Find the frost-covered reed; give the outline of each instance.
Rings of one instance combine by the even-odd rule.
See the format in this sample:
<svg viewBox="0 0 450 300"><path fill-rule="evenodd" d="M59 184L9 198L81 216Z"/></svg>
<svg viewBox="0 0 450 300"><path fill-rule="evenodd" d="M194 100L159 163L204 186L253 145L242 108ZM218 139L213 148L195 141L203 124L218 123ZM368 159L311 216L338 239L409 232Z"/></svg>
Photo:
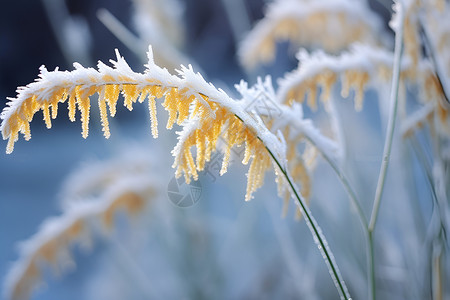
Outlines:
<svg viewBox="0 0 450 300"><path fill-rule="evenodd" d="M275 87L270 76L257 79L253 86L242 80L235 86L239 96L235 97L207 81L189 65L180 67L174 75L154 62L152 47L148 50L146 69L141 73L134 72L118 51L111 67L99 61L97 69L76 65L73 71L48 70L42 67L39 79L18 90L1 114L2 122L0 129L4 139L8 139L7 153L11 153L21 133L27 141L31 136L30 122L38 111L43 111L43 119L49 129L58 114L58 107L67 102L69 120L75 121L76 111L80 110L83 138L88 137L91 106L97 104L104 137L110 138L109 121L115 116L119 100L130 110L137 106L136 102L147 103L153 138L158 137L157 103L161 102L168 115L167 130L180 126L177 143L173 149L175 177L184 176L185 182L197 180L216 150L224 153L219 175L227 173L233 150L243 148L242 164L248 165L245 200L249 202L263 185L266 172L274 169L279 196L284 198L284 216L291 199L295 199L298 217L303 216L323 257L341 299L350 299L347 283L355 291L359 269L366 284L358 296L374 300L381 298L390 286L380 279L387 273L379 262L388 259L405 268L404 273L414 271L411 279L404 275L398 277L406 298L413 294L442 299L450 293L444 283L449 271L447 231L450 227L448 196L449 192L450 141L450 62L449 5L445 1L395 0L390 27L395 36L394 43L376 14L366 2L347 0L276 0L268 6L265 17L257 23L240 45L239 58L243 66L248 69L274 61L277 42L287 40L298 48L298 67L279 78ZM66 186L65 195L80 195L81 199L88 198L92 190L101 191L100 201L71 202L62 216L49 221L22 248L21 257L11 270L7 278L8 296L17 299L28 294L40 277L38 261L58 266L57 256L66 254L69 246L82 240L90 234L85 228L88 219L100 219L110 229L114 214L121 206L131 213L140 211L155 190L145 173L126 167L134 164L125 160L124 164L98 165L96 170L89 168L75 176L73 183ZM406 234L404 244L381 243L395 239L384 231L378 235L382 203L397 200L394 193L387 194L388 171L399 174L397 169L387 168L393 163L406 169L404 165L392 159L393 153L399 153L402 146L410 144L431 192L432 215L428 217L424 237L414 232ZM314 171L319 158L323 159L334 172L347 193L361 225L365 248L352 249L355 255L337 252L336 257L346 257L346 272L342 276L324 235L308 206L314 195L313 185L321 187L321 182L315 182ZM352 171L357 159L349 156L346 120L342 121L339 98L353 98L355 111L364 113L369 91L378 95L384 143L378 176L364 172L361 181L379 178L371 196L370 189L357 187ZM395 251L411 245L421 246L427 247L423 254L412 253L407 266L395 259ZM141 9L136 19L142 35L146 33L144 24L165 23L146 20L147 2L140 0L135 3ZM180 39L176 26L169 31L172 46ZM328 130L314 117L324 111ZM387 222L397 222L416 219L405 214ZM333 240L345 240L344 233L334 232ZM177 54L171 63L176 64L183 60ZM164 44L158 34L155 47ZM367 260L364 267L357 259L362 257ZM410 210L412 199L405 199ZM124 174L115 170L127 170Z"/></svg>

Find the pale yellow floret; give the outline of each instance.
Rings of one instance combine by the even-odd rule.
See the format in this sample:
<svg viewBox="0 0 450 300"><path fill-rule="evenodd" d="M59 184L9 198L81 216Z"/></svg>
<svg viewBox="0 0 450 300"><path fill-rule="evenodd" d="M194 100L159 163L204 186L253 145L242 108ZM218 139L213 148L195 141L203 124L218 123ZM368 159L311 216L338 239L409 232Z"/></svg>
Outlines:
<svg viewBox="0 0 450 300"><path fill-rule="evenodd" d="M142 91L137 89L136 85L132 84L124 84L122 88L122 93L124 97L124 105L127 109L131 111L133 108L133 103L135 103L141 92Z"/></svg>
<svg viewBox="0 0 450 300"><path fill-rule="evenodd" d="M89 130L89 121L90 115L89 117L90 111L90 103L89 98L85 97L87 98L78 98L77 101L79 108L81 112L82 132L82 136L83 138L87 138Z"/></svg>
<svg viewBox="0 0 450 300"><path fill-rule="evenodd" d="M100 217L103 222L103 224L107 230L111 230L113 226L114 222L114 218L117 212L124 209L129 216L134 216L142 210L147 202L147 199L140 194L132 191L127 191L118 196L105 210L100 213Z"/></svg>
<svg viewBox="0 0 450 300"><path fill-rule="evenodd" d="M69 113L68 112L69 119L72 123L73 122L75 121L76 105L76 101L74 93L73 95L72 93L69 97L68 103L68 107Z"/></svg>
<svg viewBox="0 0 450 300"><path fill-rule="evenodd" d="M118 101L120 90L118 85L116 84L106 84L105 93L105 99L108 104L108 105L110 112L110 116L113 117L115 116L116 112L117 101Z"/></svg>
<svg viewBox="0 0 450 300"><path fill-rule="evenodd" d="M30 126L29 122L23 121L22 120L21 133L23 133L25 140L27 140L27 141L31 139L31 133Z"/></svg>
<svg viewBox="0 0 450 300"><path fill-rule="evenodd" d="M221 169L219 173L221 176L225 174L227 172L230 160L231 154L231 147L233 146L227 145L224 151L224 157L223 157Z"/></svg>
<svg viewBox="0 0 450 300"><path fill-rule="evenodd" d="M50 129L52 125L51 122L49 110L49 106L47 102L44 102L42 106L43 116L45 123L47 128Z"/></svg>
<svg viewBox="0 0 450 300"><path fill-rule="evenodd" d="M322 89L321 94L321 100L324 104L325 103L330 99L332 87L333 87L337 80L337 75L331 71L327 69L324 72L320 73L317 77L317 81L319 85Z"/></svg>
<svg viewBox="0 0 450 300"><path fill-rule="evenodd" d="M184 157L185 159L188 172L187 175L185 172L185 178L187 183L189 184L190 183L190 179L191 175L196 181L198 178L198 174L196 168L196 167L190 148L186 148L184 151Z"/></svg>
<svg viewBox="0 0 450 300"><path fill-rule="evenodd" d="M250 164L249 170L247 174L247 186L246 190L245 201L248 201L252 199L252 194L259 188L263 185L264 178L264 174L267 169L270 168L271 164L270 157L265 153L260 153L261 149L255 149L257 153Z"/></svg>
<svg viewBox="0 0 450 300"><path fill-rule="evenodd" d="M308 106L313 110L317 110L317 90L319 86L321 89L320 99L325 105L331 96L331 91L339 75L328 69L324 69L323 71L316 75L305 79L297 85L291 87L287 93L286 102L292 103L293 101L303 103L306 94L307 102Z"/></svg>
<svg viewBox="0 0 450 300"><path fill-rule="evenodd" d="M102 129L104 133L105 138L109 138L110 136L109 123L107 113L106 103L104 99L103 95L100 95L98 102L101 120L102 125ZM104 94L104 90L103 90L101 94Z"/></svg>
<svg viewBox="0 0 450 300"><path fill-rule="evenodd" d="M41 276L41 272L40 272L36 261L32 259L32 261L26 268L23 275L13 288L11 295L11 299L23 299L27 298L31 292L32 285L37 281L38 281Z"/></svg>
<svg viewBox="0 0 450 300"><path fill-rule="evenodd" d="M404 44L405 52L411 59L413 64L412 67L415 70L421 57L421 45L419 35L419 26L418 22L417 15L419 8L418 2L416 1L410 5L406 12L403 24L404 32Z"/></svg>
<svg viewBox="0 0 450 300"><path fill-rule="evenodd" d="M207 141L206 142L205 136L203 132L197 129L195 132L196 144L197 151L196 158L197 169L200 171L204 170L205 164L205 145Z"/></svg>
<svg viewBox="0 0 450 300"><path fill-rule="evenodd" d="M149 95L148 98L148 103L150 115L151 127L151 131L153 138L157 138L158 136L158 128L157 130L158 123L156 113L156 105L155 96L151 95Z"/></svg>
<svg viewBox="0 0 450 300"><path fill-rule="evenodd" d="M245 145L246 145L244 153L244 157L242 161L242 164L247 165L249 162L252 155L251 148L252 150L252 143L255 139L253 137L253 140L251 136L247 131L245 134ZM248 130L247 128L244 130Z"/></svg>
<svg viewBox="0 0 450 300"><path fill-rule="evenodd" d="M168 129L172 129L172 128L175 123L177 119L177 104L180 99L180 97L177 91L178 90L174 88L169 90L169 91L165 96L165 100L162 105L167 110L169 114L169 118L167 122L166 128Z"/></svg>
<svg viewBox="0 0 450 300"><path fill-rule="evenodd" d="M56 119L57 117L58 106L58 102L53 102L55 103L52 103L50 107L51 107L51 117L52 119Z"/></svg>

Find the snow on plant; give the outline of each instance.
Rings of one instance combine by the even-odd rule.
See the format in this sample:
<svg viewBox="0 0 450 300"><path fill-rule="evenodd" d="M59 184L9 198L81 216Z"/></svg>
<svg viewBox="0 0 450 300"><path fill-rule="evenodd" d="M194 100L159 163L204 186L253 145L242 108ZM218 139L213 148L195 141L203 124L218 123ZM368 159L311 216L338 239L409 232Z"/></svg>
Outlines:
<svg viewBox="0 0 450 300"><path fill-rule="evenodd" d="M333 119L333 111L330 100L333 86L340 81L342 97L348 97L353 88L356 111L362 109L365 92L369 87L374 87L381 97L385 96L381 90L390 82L392 82L389 102L390 107L383 159L370 219L366 217L352 188L339 166L329 161L341 180L356 208L367 237L368 261L369 297L375 299L375 278L373 246L373 233L376 224L392 146L398 103L402 105L403 136L413 139L416 148L422 148L416 141L416 131L426 126L430 128L435 156L433 169L442 170L448 162L444 154L448 144L449 121L448 112L450 108L449 95L449 50L443 44L448 45L448 28L443 25L450 12L447 4L440 1L399 1L396 5L397 12L390 24L396 35L395 53L378 46L363 44L346 44L340 49L351 48L336 55L326 53L334 50L324 46L325 51L320 50L309 53L303 48L298 54L299 64L298 69L288 74L284 78L279 80L278 100L282 103L304 102L306 97L308 106L313 110L317 109L318 93L326 111ZM274 13L281 5L269 11L266 17L243 44L242 53L250 53L247 58L243 63L251 66L261 60L269 61L273 56L272 33L262 34L268 46L261 44L251 52L246 44L254 45L255 36L258 36L260 28L276 28L275 23ZM440 194L433 197L440 210L445 211L439 215L440 222L439 229L433 233L435 241L438 245L446 242L439 237L445 232L448 207L445 200L448 189L444 188L444 173L427 171L432 190L441 190ZM405 87L417 90L419 95L415 100L423 107L410 115L406 112L411 104ZM318 34L302 44L307 47L324 37ZM439 283L434 286L438 294L444 293ZM303 8L319 4L307 1ZM438 283L442 281L442 274L436 271L440 274L435 277ZM419 157L423 156L423 150L417 149ZM427 169L427 159L420 158ZM296 41L300 34L289 39ZM277 1L287 5L288 1ZM435 20L442 20L441 24ZM423 54L422 47L426 50Z"/></svg>
<svg viewBox="0 0 450 300"><path fill-rule="evenodd" d="M221 176L227 172L233 148L245 148L241 164L249 165L245 200L249 201L264 182L265 173L272 168L275 172L279 195L285 198L285 210L291 197L296 200L298 215L302 214L327 265L330 274L341 298L350 299L350 295L325 238L307 205L312 192L312 173L318 156L322 157L336 173L356 210L366 239L366 276L369 299L376 300L377 286L374 230L376 226L394 139L402 136L411 143L426 172L433 196L434 210L428 235L432 249L431 279L434 285L430 289L435 296L448 293L442 285L446 274L445 232L449 229L448 174L450 123L449 116L450 75L449 27L441 26L448 23L450 8L444 1L424 1L414 0L396 1L390 25L395 34L394 50L389 48L380 22L368 5L359 1L342 0L312 1L277 0L268 7L266 17L258 23L242 43L239 54L244 66L251 67L273 60L277 41L285 39L297 43L301 48L297 55L299 67L278 80L278 88L274 88L270 75L252 86L242 79L236 88L241 97L236 100L207 81L190 66L181 66L176 76L154 62L152 47L148 52L148 62L143 73L134 72L116 50L117 59L110 67L99 61L97 69L87 68L75 63L73 71L48 70L42 67L39 80L20 88L0 115L3 121L0 127L4 139L8 139L7 153L12 153L20 132L27 141L31 138L30 122L41 109L48 129L57 116L59 103L67 103L69 120L75 121L76 110L81 111L82 137L88 137L90 113L94 94L98 95L97 103L105 138L110 138L109 119L115 116L117 103L122 93L125 107L132 110L136 102L147 102L151 123L151 135L158 138L158 124L156 104L160 98L169 116L166 128L171 130L175 124L181 126L177 143L172 151L176 178L184 175L186 183L197 179L220 146L224 154L220 170ZM345 172L345 143L336 106L339 95L332 90L340 84L340 97L346 98L354 93L355 111L362 111L367 90L375 90L380 98L387 95L383 90L390 91L384 148L378 180L369 216L365 212L362 202ZM53 264L56 256L45 257L40 250L53 240L62 240L54 249L64 249L79 236L64 238L74 220L115 210L122 191L108 192L109 186L128 176L111 172L123 168L109 164L98 168L99 175L91 170L77 177L82 186L68 185L66 195L78 193L85 199L94 190L111 195L80 210L71 208L51 226L45 226L30 242L8 277L9 296L27 295L29 290L38 274L34 260L43 258ZM318 98L324 108L333 129L327 137L314 120L306 117L303 112L305 99L313 115L319 109ZM433 158L430 162L416 135L423 128L429 129ZM131 191L138 170L124 172L132 177L123 187ZM402 111L401 136L395 133L398 106ZM135 186L147 189L153 185L148 181ZM85 183L94 178L92 186ZM410 90L418 92L412 98ZM410 113L412 105L416 111Z"/></svg>
<svg viewBox="0 0 450 300"><path fill-rule="evenodd" d="M76 245L82 248L87 248L91 247L96 232L109 233L113 227L115 215L119 212L123 211L132 218L143 211L148 205L148 201L155 197L158 192L156 185L157 180L144 172L136 172L137 168L142 167L142 160L135 160L133 173L124 171L113 178L109 169L104 167L105 163L98 163L82 169L73 175L76 180L70 180L66 183L72 187L73 194L68 193L63 199L64 207L62 214L58 217L48 218L40 227L38 232L26 241L20 244L20 259L12 265L5 280L4 287L4 294L10 299L24 299L29 297L31 293L43 279L46 268L50 267L56 275L73 267L75 263L71 257L70 250ZM87 172L95 175L95 183L84 176ZM134 165L127 159L127 169ZM108 186L102 186L103 182L108 182ZM83 180L78 179L83 174Z"/></svg>
<svg viewBox="0 0 450 300"><path fill-rule="evenodd" d="M348 47L352 42L359 41L374 45L380 43L379 38L381 31L381 23L378 19L366 6L365 2L357 1L336 0L330 1L278 0L268 6L266 17L257 24L243 42L239 51L241 63L251 69L261 62L268 63L274 60L276 43L285 40L289 40L298 46L320 48L333 52L338 52Z"/></svg>
<svg viewBox="0 0 450 300"><path fill-rule="evenodd" d="M285 160L281 142L269 132L262 122L251 117L242 107L243 102L235 101L221 90L206 82L200 74L194 72L191 67L183 67L178 71L181 77L171 75L166 69L162 69L153 62L153 56L151 48L148 53L149 60L146 73L134 73L124 59L117 52L117 61L113 62L114 69L100 62L97 70L76 64L73 72L64 72L57 70L49 72L43 67L41 71L41 79L18 91L18 95L2 113L3 122L1 128L4 137L9 139L7 152L11 153L20 131L28 141L31 137L29 123L37 111L42 110L47 128L51 128L51 118L56 118L59 102L68 102L70 120L75 122L75 111L77 106L81 113L82 135L85 139L88 135L91 102L89 97L96 93L99 93L98 104L105 138L109 138L110 134L108 115L114 117L120 91L124 97L124 105L131 111L136 100L142 103L147 97L152 125L152 135L156 138L158 134L155 102L155 98L166 98L162 104L169 113L169 118L166 128L171 129L175 123L186 126L180 134L179 142L173 151L177 178L183 173L188 184L191 178L198 179L197 171L203 170L205 161L209 161L211 153L214 149L220 134L226 125L225 136L228 146L223 162L221 173L226 173L231 148L236 145L246 144L246 153L243 163L247 164L252 157L246 200L250 200L252 193L262 184L264 172L270 167L270 158L264 147L270 149L283 164ZM194 161L190 148L197 144L197 162ZM187 123L188 119L197 121Z"/></svg>
<svg viewBox="0 0 450 300"><path fill-rule="evenodd" d="M154 63L151 47L148 53L147 69L143 74L133 72L124 59L117 52L117 61L112 61L114 69L100 62L97 70L76 64L73 72L64 72L57 70L49 72L43 67L40 80L18 90L18 95L2 113L3 122L1 128L4 138L9 138L7 152L11 153L20 131L27 140L31 138L29 123L37 111L42 110L47 127L51 128L51 117L56 119L59 102L68 102L70 120L74 122L76 105L81 112L82 132L84 139L88 136L91 103L89 97L96 93L99 94L98 103L105 138L110 136L107 105L111 116L115 115L119 92L123 93L125 106L131 111L136 101L142 102L148 97L153 137L158 137L155 104L155 98L164 97L163 105L170 115L166 128L171 129L176 122L184 128L179 134L179 140L172 152L175 159L173 166L177 177L184 174L187 184L193 178L198 180L198 171L202 171L209 160L222 131L227 144L220 174L227 172L232 147L245 144L245 154L242 163L247 164L251 161L247 177L246 201L250 200L254 192L263 185L265 171L271 167L272 161L280 182L285 185L284 190L292 192L299 201L299 208L306 217L312 233L324 254L332 276L341 295L347 297L348 292L330 253L327 244L318 227L292 182L286 168L285 141L270 132L259 116L248 113L245 109L246 101L237 101L231 98L223 91L206 82L200 74L193 71L191 66L182 68L178 72L180 77L171 74ZM305 168L301 165L293 171L302 178L303 184L308 184L304 178ZM191 150L192 145L197 147L197 158L195 162Z"/></svg>

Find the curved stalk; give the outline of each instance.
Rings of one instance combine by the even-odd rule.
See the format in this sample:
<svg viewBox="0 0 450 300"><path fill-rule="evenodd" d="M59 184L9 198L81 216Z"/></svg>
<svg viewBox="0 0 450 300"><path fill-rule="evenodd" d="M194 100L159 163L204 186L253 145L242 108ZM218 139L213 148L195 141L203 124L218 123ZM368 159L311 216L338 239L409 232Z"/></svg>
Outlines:
<svg viewBox="0 0 450 300"><path fill-rule="evenodd" d="M305 220L312 235L314 240L318 247L328 268L334 284L340 295L340 298L350 300L351 298L347 288L336 263L334 257L322 232L316 221L299 192L298 192L286 170L282 167L280 163L268 147L266 146L268 152L277 165L279 169L283 174L287 181L292 191L293 196L295 196L298 205L302 212L305 217Z"/></svg>
<svg viewBox="0 0 450 300"><path fill-rule="evenodd" d="M374 300L375 298L375 287L374 266L373 247L373 243L372 234L369 230L368 221L363 211L355 192L347 179L333 160L328 156L326 152L316 145L313 140L309 138L305 135L309 142L316 147L316 148L334 171L344 187L349 197L351 202L355 207L364 232L366 238L366 242L368 277L367 279L369 288L369 299Z"/></svg>

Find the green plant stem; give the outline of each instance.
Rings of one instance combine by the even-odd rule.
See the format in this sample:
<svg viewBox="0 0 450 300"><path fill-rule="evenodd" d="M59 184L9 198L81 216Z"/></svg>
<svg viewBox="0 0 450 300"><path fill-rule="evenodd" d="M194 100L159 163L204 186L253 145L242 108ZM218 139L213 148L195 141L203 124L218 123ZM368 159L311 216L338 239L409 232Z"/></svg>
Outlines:
<svg viewBox="0 0 450 300"><path fill-rule="evenodd" d="M367 239L368 241L368 255L367 259L368 267L368 271L369 293L369 299L371 300L375 300L376 296L376 287L375 274L374 253L373 233L372 231L368 231Z"/></svg>
<svg viewBox="0 0 450 300"><path fill-rule="evenodd" d="M321 230L308 207L306 205L302 197L298 192L295 187L286 170L283 168L278 160L267 146L266 147L268 152L277 165L280 170L283 174L287 181L295 197L296 198L304 216L305 216L305 220L313 236L314 241L317 243L318 247L321 252L329 270L330 274L337 289L340 295L341 299L351 299L351 297L341 275L327 242L321 231Z"/></svg>
<svg viewBox="0 0 450 300"><path fill-rule="evenodd" d="M317 222L300 194L294 185L287 171L269 148L264 143L260 136L256 136L264 145L269 154L284 176L290 187L297 201L297 203L303 214L308 227L313 237L314 241L317 245L328 268L334 284L339 294L341 299L351 300L352 299L350 295L336 263L334 257L322 232ZM242 118L235 114L236 117L243 122Z"/></svg>
<svg viewBox="0 0 450 300"><path fill-rule="evenodd" d="M396 28L394 58L392 82L390 97L390 101L391 107L386 132L387 132L384 145L383 156L377 184L373 206L368 228L369 234L368 236L371 256L369 261L370 265L370 274L372 289L371 298L375 300L376 298L375 265L374 260L374 246L373 231L374 231L378 215L388 167L389 165L397 113L400 76L401 61L403 46L403 7L401 1L397 1L395 5L398 5L397 18L398 28Z"/></svg>
<svg viewBox="0 0 450 300"><path fill-rule="evenodd" d="M354 206L358 215L360 221L366 238L367 264L369 295L369 300L374 300L375 295L374 291L375 289L375 285L374 272L372 271L374 267L373 248L373 244L372 233L368 229L368 222L366 217L363 211L355 192L347 179L344 174L339 168L333 160L329 157L325 151L324 151L314 143L314 141L307 136L305 136L312 145L316 147L322 156L332 168L341 182L349 196L351 202Z"/></svg>
<svg viewBox="0 0 450 300"><path fill-rule="evenodd" d="M390 98L391 108L387 128L387 132L384 145L383 158L380 170L371 216L369 224L369 231L373 231L375 227L377 219L383 191L392 148L393 137L395 126L397 113L400 75L400 70L403 45L403 29L402 24L398 24L399 27L396 31L394 60L392 84ZM400 15L398 16L401 21L403 18L402 7L399 10ZM396 4L401 5L400 1Z"/></svg>

